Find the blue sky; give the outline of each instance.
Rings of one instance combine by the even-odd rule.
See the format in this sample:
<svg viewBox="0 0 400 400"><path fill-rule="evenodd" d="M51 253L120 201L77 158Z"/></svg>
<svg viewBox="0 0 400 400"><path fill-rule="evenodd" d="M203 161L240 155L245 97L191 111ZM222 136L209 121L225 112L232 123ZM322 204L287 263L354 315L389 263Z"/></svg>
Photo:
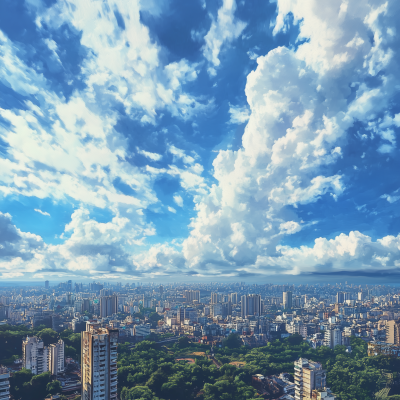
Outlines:
<svg viewBox="0 0 400 400"><path fill-rule="evenodd" d="M238 1L174 0L163 1L3 0L0 5L0 272L2 279L127 279L131 280L266 279L312 276L398 276L400 265L400 163L398 141L400 122L398 16L400 9L398 2L371 0L364 2L334 0L322 8L317 0Z"/></svg>

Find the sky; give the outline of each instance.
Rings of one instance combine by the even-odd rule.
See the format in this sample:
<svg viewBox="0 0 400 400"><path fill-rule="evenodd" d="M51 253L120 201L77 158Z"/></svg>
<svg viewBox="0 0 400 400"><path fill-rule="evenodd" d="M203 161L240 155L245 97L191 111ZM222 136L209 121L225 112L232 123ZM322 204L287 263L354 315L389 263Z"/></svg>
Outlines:
<svg viewBox="0 0 400 400"><path fill-rule="evenodd" d="M4 281L59 280L144 281L257 281L318 279L322 281L350 277L374 282L377 278L400 281L400 155L399 151L400 113L400 2L396 0L332 0L323 4L317 0L107 0L1 0L0 5L0 279Z"/></svg>

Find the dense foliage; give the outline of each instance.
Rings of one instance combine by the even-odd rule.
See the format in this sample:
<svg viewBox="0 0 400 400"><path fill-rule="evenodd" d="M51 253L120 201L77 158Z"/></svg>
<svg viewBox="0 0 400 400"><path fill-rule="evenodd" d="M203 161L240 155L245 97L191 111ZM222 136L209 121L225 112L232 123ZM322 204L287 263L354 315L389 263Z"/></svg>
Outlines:
<svg viewBox="0 0 400 400"><path fill-rule="evenodd" d="M385 386L389 376L395 377L400 368L400 359L381 357L367 357L366 343L362 339L352 338L352 352L347 352L345 346L337 346L334 351L324 346L314 350L297 334L286 339L274 341L263 347L251 348L241 346L238 338L233 335L225 339L223 348L214 349L216 360L223 366L219 369L207 357L211 347L187 342L183 337L169 349L148 341L141 342L131 353L127 345L119 345L119 390L122 400L140 399L145 400L177 400L184 399L209 400L226 399L241 400L257 398L256 392L251 385L251 375L258 373L268 376L282 372L294 373L294 361L301 357L321 362L327 370L327 384L338 397L338 400L373 400L377 392ZM194 364L175 360L184 357L196 359ZM229 363L240 363L241 369ZM384 399L397 399L391 396Z"/></svg>
<svg viewBox="0 0 400 400"><path fill-rule="evenodd" d="M59 338L63 339L65 343L65 355L78 360L80 359L81 346L81 337L79 333L75 334L70 330L65 330L59 334L54 330L41 326L33 330L23 325L18 326L6 325L0 325L0 364L10 365L15 360L22 357L22 341L28 336L37 336L41 338L46 346L52 343L57 342Z"/></svg>
<svg viewBox="0 0 400 400"><path fill-rule="evenodd" d="M33 376L30 370L22 369L22 370L13 374L10 379L10 393L14 400L43 400L48 395L56 394L61 392L61 386L58 380L51 381L51 376L49 372ZM64 398L62 395L61 400Z"/></svg>

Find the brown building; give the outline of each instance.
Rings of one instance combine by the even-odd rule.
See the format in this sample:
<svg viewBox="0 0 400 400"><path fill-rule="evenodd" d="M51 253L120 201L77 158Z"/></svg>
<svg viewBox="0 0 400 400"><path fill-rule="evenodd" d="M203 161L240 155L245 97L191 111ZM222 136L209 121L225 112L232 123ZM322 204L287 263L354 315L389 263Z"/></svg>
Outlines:
<svg viewBox="0 0 400 400"><path fill-rule="evenodd" d="M392 321L387 321L386 328L386 342L391 344L400 345L400 320L395 321L391 320Z"/></svg>
<svg viewBox="0 0 400 400"><path fill-rule="evenodd" d="M117 355L118 329L103 328L96 322L87 322L86 331L81 333L82 354L81 352L82 380L82 400L95 400L99 399L110 400L117 400Z"/></svg>

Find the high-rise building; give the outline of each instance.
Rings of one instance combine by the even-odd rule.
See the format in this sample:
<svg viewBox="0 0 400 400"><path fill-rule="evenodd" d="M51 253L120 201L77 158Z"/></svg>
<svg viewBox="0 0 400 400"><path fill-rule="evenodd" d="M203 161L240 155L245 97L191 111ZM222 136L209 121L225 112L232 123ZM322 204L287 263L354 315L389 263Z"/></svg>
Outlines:
<svg viewBox="0 0 400 400"><path fill-rule="evenodd" d="M142 304L144 308L152 308L153 306L153 301L151 297L143 295L143 297Z"/></svg>
<svg viewBox="0 0 400 400"><path fill-rule="evenodd" d="M237 304L238 302L238 297L237 293L231 293L230 298L231 303L233 304Z"/></svg>
<svg viewBox="0 0 400 400"><path fill-rule="evenodd" d="M68 289L66 290L72 291L72 280L68 280L67 285L68 283Z"/></svg>
<svg viewBox="0 0 400 400"><path fill-rule="evenodd" d="M10 388L9 379L10 375L7 369L1 366L0 367L0 400L9 400L10 398Z"/></svg>
<svg viewBox="0 0 400 400"><path fill-rule="evenodd" d="M29 336L22 342L23 363L23 367L27 369L31 370L32 374L37 375L48 371L48 349L44 345L43 341L36 336L30 337Z"/></svg>
<svg viewBox="0 0 400 400"><path fill-rule="evenodd" d="M116 295L113 295L109 296L104 296L100 297L100 316L103 318L110 316L117 313L118 307L118 299Z"/></svg>
<svg viewBox="0 0 400 400"><path fill-rule="evenodd" d="M331 327L325 331L324 336L324 342L325 346L329 347L333 350L337 345L341 345L342 343L342 331L337 327L335 328Z"/></svg>
<svg viewBox="0 0 400 400"><path fill-rule="evenodd" d="M118 329L105 328L101 328L100 324L87 322L86 331L81 333L81 344L82 392L82 400L117 400L117 355Z"/></svg>
<svg viewBox="0 0 400 400"><path fill-rule="evenodd" d="M193 303L193 301L197 301L200 302L200 291L198 290L185 290L185 294L186 302L191 303Z"/></svg>
<svg viewBox="0 0 400 400"><path fill-rule="evenodd" d="M64 344L63 340L60 339L57 343L53 344L50 345L48 351L48 362L49 366L48 369L51 373L51 374L56 376L64 372L65 368L64 367Z"/></svg>
<svg viewBox="0 0 400 400"><path fill-rule="evenodd" d="M83 303L82 310L83 312L87 311L90 312L90 300L88 299L83 299Z"/></svg>
<svg viewBox="0 0 400 400"><path fill-rule="evenodd" d="M392 320L391 321L387 321L386 328L386 343L392 343L390 344L400 345L400 320L396 321Z"/></svg>
<svg viewBox="0 0 400 400"><path fill-rule="evenodd" d="M49 289L49 282L47 279L45 282L45 289Z"/></svg>
<svg viewBox="0 0 400 400"><path fill-rule="evenodd" d="M300 358L300 359L294 362L295 376L295 400L303 400L310 399L312 395L313 390L318 389L323 389L326 385L326 371L322 369L322 364L305 359Z"/></svg>
<svg viewBox="0 0 400 400"><path fill-rule="evenodd" d="M342 292L337 292L336 299L336 303L343 304L344 302L344 293Z"/></svg>
<svg viewBox="0 0 400 400"><path fill-rule="evenodd" d="M293 305L292 296L292 292L290 291L285 291L287 292L283 292L283 308L286 309L292 309Z"/></svg>
<svg viewBox="0 0 400 400"><path fill-rule="evenodd" d="M250 295L245 295L241 297L241 316L242 318L246 318L248 316L257 316L261 315L261 296L256 294L252 294Z"/></svg>
<svg viewBox="0 0 400 400"><path fill-rule="evenodd" d="M212 292L211 295L211 304L217 304L218 302L218 293L214 292Z"/></svg>

